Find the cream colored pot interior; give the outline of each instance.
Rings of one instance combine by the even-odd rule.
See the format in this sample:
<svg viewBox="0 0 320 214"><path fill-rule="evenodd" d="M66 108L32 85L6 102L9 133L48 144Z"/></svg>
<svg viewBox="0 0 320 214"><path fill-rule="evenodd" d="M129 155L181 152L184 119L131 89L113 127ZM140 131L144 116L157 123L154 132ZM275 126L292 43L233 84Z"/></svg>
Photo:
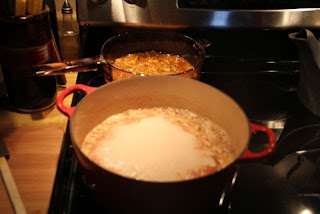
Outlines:
<svg viewBox="0 0 320 214"><path fill-rule="evenodd" d="M228 96L215 88L196 80L180 77L152 76L150 77L134 77L115 81L102 86L83 99L78 105L71 118L70 129L72 138L76 144L80 147L87 133L95 126L104 120L109 116L123 111L129 109L143 108L159 106L167 106L181 108L190 110L208 118L218 124L226 130L232 139L232 141L236 146L237 158L241 155L246 147L250 136L250 127L246 116L240 107Z"/></svg>

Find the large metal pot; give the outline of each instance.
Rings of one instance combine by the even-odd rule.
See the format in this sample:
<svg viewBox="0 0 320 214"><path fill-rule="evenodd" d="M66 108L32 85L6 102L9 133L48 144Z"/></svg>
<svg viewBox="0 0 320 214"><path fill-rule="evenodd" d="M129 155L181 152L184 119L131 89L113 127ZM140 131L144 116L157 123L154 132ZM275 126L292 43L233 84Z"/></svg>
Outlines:
<svg viewBox="0 0 320 214"><path fill-rule="evenodd" d="M91 58L87 58L68 61L57 63L42 64L34 67L35 75L41 76L46 75L55 75L72 72L102 71L104 77L107 82L138 75L143 76L148 76L142 71L136 73L122 69L113 65L115 59L119 58L128 54L136 53L138 52L153 51L175 55L178 55L185 58L193 67L193 68L177 74L172 74L172 76L181 76L196 79L200 79L200 71L205 58L205 52L204 47L210 46L210 43L204 40L200 43L189 37L175 32L153 31L140 31L138 32L128 32L117 35L107 40L103 45L99 55Z"/></svg>
<svg viewBox="0 0 320 214"><path fill-rule="evenodd" d="M143 213L178 213L188 211L200 213L216 208L222 195L230 183L235 173L235 164L239 159L256 158L264 157L272 152L275 146L275 137L272 131L266 127L250 124L244 112L234 100L216 88L196 80L180 77L156 76L148 77L133 77L112 82L98 88L94 88L83 85L75 85L65 90L59 97L57 101L58 108L70 118L69 128L72 142L79 160L84 178L89 187L97 198L102 201L110 207L128 209L132 212ZM80 149L82 142L90 130L109 116L129 109L151 107L168 106L186 109L195 112L212 120L225 129L230 136L236 148L237 157L230 165L219 171L201 178L191 180L175 182L152 182L140 181L118 175L104 169L92 162ZM258 153L248 151L248 143L252 132L261 131L266 133L269 139L269 145L267 149ZM75 91L81 91L87 94L76 107L67 107L63 105L63 100L66 96Z"/></svg>

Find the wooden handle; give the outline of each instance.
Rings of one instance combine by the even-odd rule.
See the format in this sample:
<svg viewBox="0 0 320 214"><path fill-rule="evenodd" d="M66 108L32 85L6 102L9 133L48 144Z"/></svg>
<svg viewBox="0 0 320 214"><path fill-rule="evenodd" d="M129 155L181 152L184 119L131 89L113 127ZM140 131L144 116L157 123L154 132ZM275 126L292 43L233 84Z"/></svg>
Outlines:
<svg viewBox="0 0 320 214"><path fill-rule="evenodd" d="M27 0L27 2L26 9L29 15L35 15L40 14L43 8L43 0Z"/></svg>
<svg viewBox="0 0 320 214"><path fill-rule="evenodd" d="M6 160L5 157L0 157L0 169L3 180L8 193L14 210L16 214L26 214L26 211L20 196L17 188L10 170Z"/></svg>
<svg viewBox="0 0 320 214"><path fill-rule="evenodd" d="M26 0L16 0L15 3L15 16L25 16L26 14Z"/></svg>
<svg viewBox="0 0 320 214"><path fill-rule="evenodd" d="M62 61L57 45L52 29L51 28L51 33L53 48L54 52L55 60L59 62L63 62ZM57 82L59 86L65 86L67 82L66 76L63 73L62 75L58 75L57 78Z"/></svg>

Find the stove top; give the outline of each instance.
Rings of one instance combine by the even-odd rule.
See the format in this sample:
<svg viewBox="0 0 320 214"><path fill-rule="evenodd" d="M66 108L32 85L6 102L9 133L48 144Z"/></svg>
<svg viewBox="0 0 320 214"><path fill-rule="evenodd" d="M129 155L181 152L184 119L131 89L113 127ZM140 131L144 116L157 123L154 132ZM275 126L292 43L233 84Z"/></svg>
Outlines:
<svg viewBox="0 0 320 214"><path fill-rule="evenodd" d="M296 95L299 73L297 68L298 62L234 62L234 68L238 68L236 72L232 72L232 69L226 69L225 63L213 62L208 57L203 69L201 80L220 89L231 96L243 108L251 122L269 127L275 132L277 139L277 146L275 152L267 158L250 161L239 161L231 190L223 199L217 213L270 213L311 214L320 212L320 119L308 111L301 103ZM71 143L67 128L62 148L50 206L49 213L94 213L104 210L108 213L114 213L99 205L86 190ZM98 87L106 83L99 72L79 73L77 83L85 84ZM254 151L262 151L266 146L266 136L262 133L257 133L252 135L249 147ZM80 101L83 95L75 93L73 105Z"/></svg>

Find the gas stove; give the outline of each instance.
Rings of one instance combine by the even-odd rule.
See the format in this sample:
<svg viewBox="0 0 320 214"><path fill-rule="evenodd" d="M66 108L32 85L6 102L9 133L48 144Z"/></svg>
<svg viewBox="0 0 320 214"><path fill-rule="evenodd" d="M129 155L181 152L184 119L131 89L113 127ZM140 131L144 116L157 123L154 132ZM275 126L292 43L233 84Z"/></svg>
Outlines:
<svg viewBox="0 0 320 214"><path fill-rule="evenodd" d="M275 132L277 139L277 146L275 152L267 158L251 161L240 161L237 166L237 171L234 177L231 190L221 198L221 205L216 212L225 213L295 213L299 214L306 213L320 213L320 120L306 109L299 100L296 93L299 76L298 68L300 64L295 61L285 62L253 61L253 62L233 61L233 66L238 70L232 73L231 65L226 69L226 62L207 57L202 73L201 81L218 88L233 97L245 111L250 121L259 124L267 126ZM107 209L96 202L87 190L78 166L78 162L72 147L67 127L62 149L49 211L51 213L81 213L96 212ZM77 82L97 87L106 84L102 76L98 71L88 73L79 73ZM266 146L266 135L259 133L252 135L249 147L254 151L262 151ZM83 96L75 93L73 105L77 104Z"/></svg>
<svg viewBox="0 0 320 214"><path fill-rule="evenodd" d="M181 8L176 8L176 4L168 0L168 4L158 1L89 1L78 1L78 16L80 27L80 40L82 57L92 57L98 55L104 42L109 38L124 31L144 30L144 27L165 27L200 41L207 40L212 44L206 51L206 56L200 80L223 91L232 97L243 109L251 122L269 127L273 130L277 138L277 145L273 154L263 159L246 161L239 161L228 192L221 196L220 205L213 213L255 213L308 214L320 213L320 119L306 109L297 96L299 77L299 59L295 48L288 38L289 33L296 32L305 27L312 27L316 36L320 35L317 19L319 9L281 10L256 10L256 7L250 7L240 10L214 9L212 5L215 1L196 1L182 0L176 1ZM62 147L49 209L49 213L96 213L104 211L112 213L107 206L101 206L87 190L71 142L67 126ZM98 87L106 84L100 72L78 73L77 83ZM252 135L249 146L252 151L260 151L266 148L267 137L261 132ZM71 105L75 105L83 98L83 94L75 94ZM309 13L310 20L298 18ZM192 4L200 10L187 8ZM289 22L288 16L295 18ZM208 6L200 4L208 2Z"/></svg>

